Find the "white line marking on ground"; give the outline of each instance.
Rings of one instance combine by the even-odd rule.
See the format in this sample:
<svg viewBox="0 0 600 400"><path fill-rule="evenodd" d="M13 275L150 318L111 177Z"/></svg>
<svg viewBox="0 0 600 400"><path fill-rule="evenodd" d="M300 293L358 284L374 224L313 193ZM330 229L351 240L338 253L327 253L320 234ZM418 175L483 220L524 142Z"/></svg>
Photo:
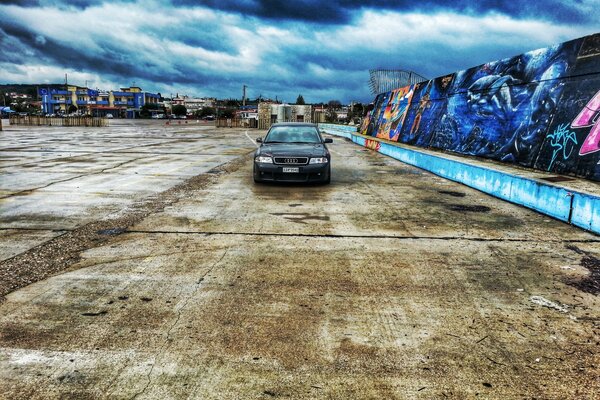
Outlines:
<svg viewBox="0 0 600 400"><path fill-rule="evenodd" d="M258 149L259 145L248 135L248 131L246 129L245 134L246 136Z"/></svg>
<svg viewBox="0 0 600 400"><path fill-rule="evenodd" d="M328 147L329 150L335 154L340 156L344 156L345 155L341 153L335 150L334 150L330 147Z"/></svg>

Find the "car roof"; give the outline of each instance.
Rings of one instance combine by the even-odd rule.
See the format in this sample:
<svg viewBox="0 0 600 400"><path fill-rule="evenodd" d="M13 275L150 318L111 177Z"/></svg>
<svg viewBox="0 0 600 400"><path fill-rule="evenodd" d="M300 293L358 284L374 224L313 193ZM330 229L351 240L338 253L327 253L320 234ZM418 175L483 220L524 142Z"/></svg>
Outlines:
<svg viewBox="0 0 600 400"><path fill-rule="evenodd" d="M317 124L313 123L303 122L285 122L283 123L276 123L272 125L271 126L271 127L284 126L306 126L317 127Z"/></svg>

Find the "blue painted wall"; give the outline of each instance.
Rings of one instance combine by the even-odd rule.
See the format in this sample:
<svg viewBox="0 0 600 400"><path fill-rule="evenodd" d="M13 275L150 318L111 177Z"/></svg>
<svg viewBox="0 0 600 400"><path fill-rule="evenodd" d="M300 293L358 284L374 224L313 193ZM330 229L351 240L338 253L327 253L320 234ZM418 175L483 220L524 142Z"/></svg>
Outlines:
<svg viewBox="0 0 600 400"><path fill-rule="evenodd" d="M361 134L418 146L440 149L460 154L482 157L556 173L569 174L600 181L600 34L596 34L502 60L492 62L379 95L374 101L374 108L365 119L360 129Z"/></svg>

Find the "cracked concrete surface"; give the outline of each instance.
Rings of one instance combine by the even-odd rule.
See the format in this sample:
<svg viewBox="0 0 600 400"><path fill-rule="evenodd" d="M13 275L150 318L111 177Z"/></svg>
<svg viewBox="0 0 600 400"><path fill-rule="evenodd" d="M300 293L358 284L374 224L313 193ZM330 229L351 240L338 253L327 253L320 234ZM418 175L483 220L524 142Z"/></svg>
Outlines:
<svg viewBox="0 0 600 400"><path fill-rule="evenodd" d="M164 122L117 120L109 128L5 127L0 138L0 237L3 243L0 247L0 260L5 260L27 249L82 225L114 216L139 201L168 189L190 178L249 152L255 146L247 140L238 140L244 130L238 130L235 135L193 122L166 126Z"/></svg>
<svg viewBox="0 0 600 400"><path fill-rule="evenodd" d="M331 186L253 185L250 162L217 176L210 183L182 191L159 212L149 214L122 233L88 248L68 271L12 292L0 307L0 398L94 398L137 399L188 398L208 399L333 398L502 398L593 399L600 391L599 296L581 289L575 284L590 277L590 260L600 258L598 237L361 148L336 138ZM546 307L540 299L545 299L559 308ZM239 143L250 142L239 132Z"/></svg>

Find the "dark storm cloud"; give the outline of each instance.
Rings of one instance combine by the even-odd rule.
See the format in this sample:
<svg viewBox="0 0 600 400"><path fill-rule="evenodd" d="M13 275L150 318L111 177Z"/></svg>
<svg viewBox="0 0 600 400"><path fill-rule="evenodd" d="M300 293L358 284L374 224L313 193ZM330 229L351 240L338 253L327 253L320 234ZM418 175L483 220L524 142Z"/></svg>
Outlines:
<svg viewBox="0 0 600 400"><path fill-rule="evenodd" d="M84 9L88 7L97 5L103 3L103 1L87 0L2 0L0 3L1 4L15 5L23 7L46 7L69 8ZM121 0L122 3L127 3L132 2L135 0Z"/></svg>
<svg viewBox="0 0 600 400"><path fill-rule="evenodd" d="M520 18L532 18L576 23L593 21L599 14L591 14L585 9L574 7L575 3L558 0L532 1L525 2L512 0L482 0L478 1L466 0L426 0L422 1L408 0L385 0L381 1L373 0L330 0L326 1L314 0L302 0L290 1L268 0L171 0L174 5L210 7L216 9L274 20L292 20L331 24L343 24L351 22L356 11L371 9L386 11L423 11L429 13L443 11L448 11L475 15L484 13L497 12Z"/></svg>
<svg viewBox="0 0 600 400"><path fill-rule="evenodd" d="M77 46L64 44L50 38L39 39L37 35L26 28L14 24L3 22L0 26L0 62L9 62L19 64L26 64L32 62L43 62L50 65L64 65L72 69L120 77L133 77L149 81L159 81L172 84L176 83L185 84L189 83L202 84L211 78L201 72L184 64L177 64L176 68L166 71L155 64L149 59L140 56L118 42L104 42L99 44L99 50L91 52ZM12 39L9 43L8 38Z"/></svg>
<svg viewBox="0 0 600 400"><path fill-rule="evenodd" d="M60 81L66 72L79 77L80 84L89 79L112 85L128 85L134 80L146 90L226 97L240 97L242 84L248 85L250 97L264 96L293 101L300 92L309 101L326 101L330 99L370 101L367 89L368 70L374 68L407 69L432 77L572 38L596 25L593 12L586 13L594 3L589 0L574 3L567 11L564 4L554 0L526 5L521 2L483 1L476 4L462 0L447 4L441 1L332 1L214 0L199 1L179 0L128 0L110 1L11 0L0 2L0 75L25 82ZM574 22L588 18L593 22L578 24Z"/></svg>

